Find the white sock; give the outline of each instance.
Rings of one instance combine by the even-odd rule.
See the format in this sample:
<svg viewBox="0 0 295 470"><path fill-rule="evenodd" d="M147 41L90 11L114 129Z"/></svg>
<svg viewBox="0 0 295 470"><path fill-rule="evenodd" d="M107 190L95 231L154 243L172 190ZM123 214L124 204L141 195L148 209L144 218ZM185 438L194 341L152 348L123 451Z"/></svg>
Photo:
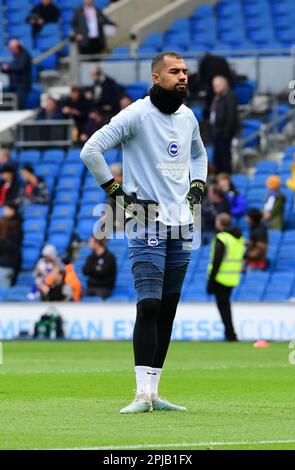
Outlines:
<svg viewBox="0 0 295 470"><path fill-rule="evenodd" d="M157 395L158 395L158 388L162 371L164 369L160 368L154 368L152 369L151 382L151 393Z"/></svg>
<svg viewBox="0 0 295 470"><path fill-rule="evenodd" d="M137 394L141 394L143 393L147 395L150 399L151 393L151 384L152 370L154 370L150 367L144 366L136 366L135 368L136 378L137 390Z"/></svg>

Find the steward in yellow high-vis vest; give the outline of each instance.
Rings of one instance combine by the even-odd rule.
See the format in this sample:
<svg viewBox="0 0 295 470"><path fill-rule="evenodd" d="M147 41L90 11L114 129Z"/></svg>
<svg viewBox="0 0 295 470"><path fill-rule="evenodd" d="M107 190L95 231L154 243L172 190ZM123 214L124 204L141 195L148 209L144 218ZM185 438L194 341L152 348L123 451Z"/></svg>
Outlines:
<svg viewBox="0 0 295 470"><path fill-rule="evenodd" d="M232 288L239 284L241 272L243 268L243 261L245 250L245 241L242 236L240 229L231 226L231 220L229 214L224 214L217 215L215 223L217 233L211 244L210 262L208 268L208 276L207 293L215 295L218 309L225 327L225 339L231 341L236 341L237 337L232 324L230 299Z"/></svg>

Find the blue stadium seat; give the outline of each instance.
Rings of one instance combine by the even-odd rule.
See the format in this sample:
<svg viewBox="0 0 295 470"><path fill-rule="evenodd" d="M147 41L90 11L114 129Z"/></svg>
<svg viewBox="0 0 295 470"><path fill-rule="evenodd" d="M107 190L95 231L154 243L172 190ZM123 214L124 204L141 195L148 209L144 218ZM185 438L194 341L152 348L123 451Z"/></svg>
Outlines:
<svg viewBox="0 0 295 470"><path fill-rule="evenodd" d="M13 286L15 287L10 287L6 294L6 301L15 302L24 302L28 301L28 300L27 296L31 289L27 286Z"/></svg>
<svg viewBox="0 0 295 470"><path fill-rule="evenodd" d="M93 203L94 205L104 203L106 199L106 194L103 192L95 190L97 189L91 190L93 189L87 190L88 189L84 190L82 195L81 204L88 204Z"/></svg>
<svg viewBox="0 0 295 470"><path fill-rule="evenodd" d="M79 219L85 218L89 218L93 217L93 212L94 208L93 204L83 204L85 205L81 205L78 216Z"/></svg>
<svg viewBox="0 0 295 470"><path fill-rule="evenodd" d="M76 205L75 204L71 205L55 205L51 214L51 220L56 219L61 219L65 218L66 219L70 218L74 219L76 212Z"/></svg>
<svg viewBox="0 0 295 470"><path fill-rule="evenodd" d="M68 191L72 190L76 191L80 186L80 178L75 176L61 176L58 181L57 186L57 192L58 192L62 190L66 190Z"/></svg>
<svg viewBox="0 0 295 470"><path fill-rule="evenodd" d="M39 258L41 249L41 246L37 246L35 245L37 244L33 243L30 245L24 245L22 249L22 254L21 269L22 271L29 270L33 270Z"/></svg>
<svg viewBox="0 0 295 470"><path fill-rule="evenodd" d="M46 234L45 230L42 232L29 231L24 233L22 241L23 245L31 245L35 244L36 247L41 247L43 244L45 240L45 236Z"/></svg>
<svg viewBox="0 0 295 470"><path fill-rule="evenodd" d="M41 157L41 152L38 150L22 150L19 152L18 161L20 165L22 165L28 163L32 165L34 165L39 162L39 161Z"/></svg>
<svg viewBox="0 0 295 470"><path fill-rule="evenodd" d="M232 177L232 181L238 190L244 194L245 194L249 184L249 179L248 175L244 174L233 174Z"/></svg>
<svg viewBox="0 0 295 470"><path fill-rule="evenodd" d="M241 134L243 139L250 138L251 135L259 131L260 127L261 127L262 123L260 120L256 119L245 119L241 121L242 130ZM259 142L259 137L255 137L245 144L245 147L255 147Z"/></svg>
<svg viewBox="0 0 295 470"><path fill-rule="evenodd" d="M295 230L288 230L284 232L282 236L282 243L283 245L295 245ZM295 250L295 246L294 246L294 250Z"/></svg>
<svg viewBox="0 0 295 470"><path fill-rule="evenodd" d="M40 106L40 101L42 90L42 86L39 84L33 84L32 88L31 89L27 95L25 103L25 108L28 109L32 109L39 108Z"/></svg>
<svg viewBox="0 0 295 470"><path fill-rule="evenodd" d="M39 218L43 217L44 218L48 216L49 208L47 205L35 204L34 205L30 205L25 208L24 213L24 217L25 219L34 218Z"/></svg>
<svg viewBox="0 0 295 470"><path fill-rule="evenodd" d="M65 158L65 163L73 163L82 161L80 159L81 148L72 148L67 151Z"/></svg>
<svg viewBox="0 0 295 470"><path fill-rule="evenodd" d="M254 95L256 87L256 83L255 80L243 80L245 81L240 81L235 84L234 89L235 93L237 96L238 102L240 105L244 105L249 103L252 99Z"/></svg>
<svg viewBox="0 0 295 470"><path fill-rule="evenodd" d="M83 218L79 220L76 228L76 232L78 236L81 241L87 241L93 234L93 230L96 220L93 216L89 218Z"/></svg>
<svg viewBox="0 0 295 470"><path fill-rule="evenodd" d="M39 232L44 233L46 230L47 223L47 219L42 217L38 218L34 218L30 219L26 218L23 223L23 228L24 232Z"/></svg>
<svg viewBox="0 0 295 470"><path fill-rule="evenodd" d="M79 197L79 191L66 191L62 190L57 193L55 199L55 205L66 205L66 204L70 205L77 204Z"/></svg>
<svg viewBox="0 0 295 470"><path fill-rule="evenodd" d="M256 173L262 173L270 175L275 174L277 173L278 169L278 165L276 161L266 160L262 160L258 162L256 166Z"/></svg>
<svg viewBox="0 0 295 470"><path fill-rule="evenodd" d="M34 283L34 278L33 271L27 271L29 272L23 271L25 272L19 272L18 276L17 277L17 281L16 283L18 286L23 285L28 286L32 286Z"/></svg>
<svg viewBox="0 0 295 470"><path fill-rule="evenodd" d="M53 232L48 236L47 243L52 244L56 247L58 255L60 256L64 255L67 251L71 240L71 234L65 234L61 232Z"/></svg>
<svg viewBox="0 0 295 470"><path fill-rule="evenodd" d="M55 218L50 220L50 223L48 228L48 232L49 234L56 233L60 233L70 235L72 235L74 226L74 221L72 217L66 218L62 217L64 218Z"/></svg>
<svg viewBox="0 0 295 470"><path fill-rule="evenodd" d="M37 175L44 177L46 177L50 176L54 178L56 177L58 172L59 172L59 164L57 163L49 162L47 163L43 162L39 162L39 163L35 165L35 170Z"/></svg>
<svg viewBox="0 0 295 470"><path fill-rule="evenodd" d="M4 302L6 299L7 293L9 289L8 287L0 286L0 302Z"/></svg>
<svg viewBox="0 0 295 470"><path fill-rule="evenodd" d="M164 33L159 32L155 32L147 35L144 40L141 44L141 46L153 46L157 48L161 48L163 44Z"/></svg>
<svg viewBox="0 0 295 470"><path fill-rule="evenodd" d="M133 82L135 83L131 83L126 86L125 85L125 90L128 96L130 96L133 101L137 100L138 99L143 98L147 95L148 91L148 84L145 82Z"/></svg>
<svg viewBox="0 0 295 470"><path fill-rule="evenodd" d="M52 163L62 163L64 158L65 153L63 150L59 149L52 149L44 151L42 162L46 162L47 163L51 162Z"/></svg>
<svg viewBox="0 0 295 470"><path fill-rule="evenodd" d="M102 193L104 193L104 190L100 187L98 183L90 173L87 173L86 176L83 187L83 190L96 190Z"/></svg>
<svg viewBox="0 0 295 470"><path fill-rule="evenodd" d="M77 162L68 162L64 163L61 169L61 175L62 177L69 176L76 177L80 179L81 179L83 173L86 167L85 166L81 160Z"/></svg>
<svg viewBox="0 0 295 470"><path fill-rule="evenodd" d="M249 190L253 190L253 188L265 188L266 182L267 177L268 179L269 174L263 173L256 173L251 181L250 180Z"/></svg>

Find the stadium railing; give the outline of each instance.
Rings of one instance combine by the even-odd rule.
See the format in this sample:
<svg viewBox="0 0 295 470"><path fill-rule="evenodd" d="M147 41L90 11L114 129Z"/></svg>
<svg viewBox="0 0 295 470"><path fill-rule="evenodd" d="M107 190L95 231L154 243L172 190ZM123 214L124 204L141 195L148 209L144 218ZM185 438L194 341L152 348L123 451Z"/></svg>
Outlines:
<svg viewBox="0 0 295 470"><path fill-rule="evenodd" d="M32 120L24 122L18 126L17 132L16 147L21 148L58 147L70 147L72 144L72 136L73 120L63 119L65 120L50 120L40 121Z"/></svg>

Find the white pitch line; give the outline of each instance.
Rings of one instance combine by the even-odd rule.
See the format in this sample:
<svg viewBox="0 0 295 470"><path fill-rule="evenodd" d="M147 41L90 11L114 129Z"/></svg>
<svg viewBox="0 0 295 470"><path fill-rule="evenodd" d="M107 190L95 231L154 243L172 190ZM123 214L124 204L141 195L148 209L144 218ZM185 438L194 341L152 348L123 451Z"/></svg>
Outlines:
<svg viewBox="0 0 295 470"><path fill-rule="evenodd" d="M75 448L59 449L62 450L133 450L131 449L137 450L149 448L150 449L155 449L176 447L180 447L184 448L189 447L199 447L222 446L226 446L249 445L259 445L278 444L282 444L295 443L295 440L263 440L259 441L251 441L229 442L206 442L188 443L184 442L180 443L156 444L137 445L119 446L106 446L83 448Z"/></svg>

